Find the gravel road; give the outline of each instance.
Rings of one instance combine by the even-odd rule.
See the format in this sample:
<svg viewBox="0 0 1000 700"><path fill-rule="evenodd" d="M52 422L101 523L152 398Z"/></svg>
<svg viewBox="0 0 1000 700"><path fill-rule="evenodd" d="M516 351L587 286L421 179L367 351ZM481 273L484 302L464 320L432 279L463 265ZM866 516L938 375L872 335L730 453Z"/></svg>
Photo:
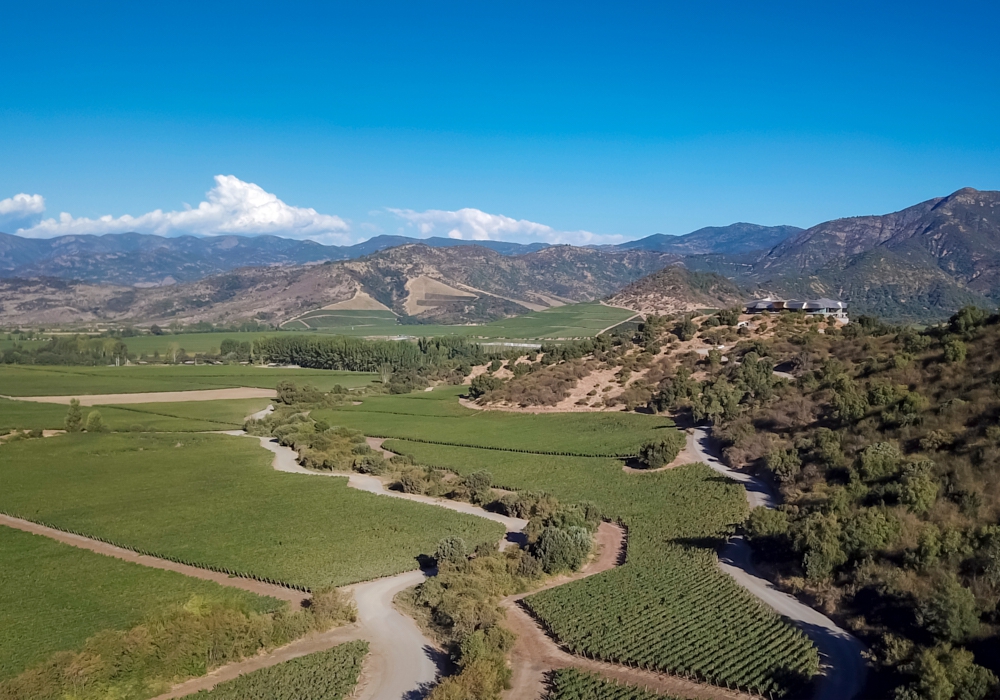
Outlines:
<svg viewBox="0 0 1000 700"><path fill-rule="evenodd" d="M862 655L864 648L860 641L836 625L832 620L788 594L778 590L754 570L750 548L742 536L733 536L719 554L720 568L735 579L742 586L782 615L796 623L812 640L820 651L822 676L817 685L814 700L849 700L858 696L865 686L867 665ZM716 471L744 485L750 507L762 506L773 509L778 503L780 498L768 484L748 474L729 468L718 459L716 447L706 429L698 428L694 430L696 447L700 460Z"/></svg>

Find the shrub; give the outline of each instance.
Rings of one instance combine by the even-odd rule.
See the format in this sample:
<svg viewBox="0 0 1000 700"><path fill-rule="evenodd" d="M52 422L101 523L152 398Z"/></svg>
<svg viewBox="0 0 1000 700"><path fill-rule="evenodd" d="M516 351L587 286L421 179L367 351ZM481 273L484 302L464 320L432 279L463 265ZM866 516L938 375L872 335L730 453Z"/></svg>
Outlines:
<svg viewBox="0 0 1000 700"><path fill-rule="evenodd" d="M765 465L780 483L789 483L795 480L801 469L801 460L796 450L774 450L765 457Z"/></svg>
<svg viewBox="0 0 1000 700"><path fill-rule="evenodd" d="M684 433L674 430L668 430L662 437L646 442L639 450L639 462L647 468L656 469L671 463L677 456L686 443L686 437Z"/></svg>
<svg viewBox="0 0 1000 700"><path fill-rule="evenodd" d="M960 584L954 577L948 576L939 581L931 594L919 603L917 611L917 622L939 640L949 642L962 642L978 630L980 623L975 597L971 591Z"/></svg>
<svg viewBox="0 0 1000 700"><path fill-rule="evenodd" d="M592 544L589 532L583 527L560 528L552 526L544 528L535 546L535 554L539 560L544 571L551 574L561 571L575 571L582 565L590 551Z"/></svg>
<svg viewBox="0 0 1000 700"><path fill-rule="evenodd" d="M95 433L96 432L102 432L107 429L104 423L100 412L95 410L89 413L87 419L85 428L87 432Z"/></svg>
<svg viewBox="0 0 1000 700"><path fill-rule="evenodd" d="M468 549L464 539L456 536L451 536L443 539L439 542L435 554L435 558L439 565L443 563L459 563L465 560L468 555Z"/></svg>
<svg viewBox="0 0 1000 700"><path fill-rule="evenodd" d="M958 339L954 339L945 343L944 348L944 358L946 362L953 364L964 362L967 355L967 347L965 343Z"/></svg>
<svg viewBox="0 0 1000 700"><path fill-rule="evenodd" d="M501 388L505 385L503 380L489 374L481 374L471 381L469 392L469 396L474 399Z"/></svg>

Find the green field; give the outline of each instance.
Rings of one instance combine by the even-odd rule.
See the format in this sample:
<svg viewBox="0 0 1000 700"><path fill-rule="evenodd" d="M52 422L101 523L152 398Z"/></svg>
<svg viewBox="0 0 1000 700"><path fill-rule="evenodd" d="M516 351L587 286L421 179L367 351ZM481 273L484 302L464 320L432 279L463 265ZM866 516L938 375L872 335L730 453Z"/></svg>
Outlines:
<svg viewBox="0 0 1000 700"><path fill-rule="evenodd" d="M458 406L457 397L465 390L460 387L447 387L431 392L397 396L375 396L364 398L362 405L314 411L314 415L333 425L341 425L361 430L370 436L395 438L506 451L587 456L630 456L636 454L639 446L662 431L674 429L672 421L666 417L628 413L571 413L529 414L473 410Z"/></svg>
<svg viewBox="0 0 1000 700"><path fill-rule="evenodd" d="M371 336L394 336L403 335L427 337L438 335L460 335L488 339L533 340L592 337L601 331L635 316L634 312L593 302L556 307L479 325L402 325L391 311L317 310L301 316L299 324L287 324L283 327L289 331L311 329L348 335Z"/></svg>
<svg viewBox="0 0 1000 700"><path fill-rule="evenodd" d="M431 506L382 497L348 488L344 478L278 473L271 468L272 455L251 438L196 434L79 434L16 442L0 447L0 484L0 509L12 514L196 565L210 565L308 587L339 585L386 576L416 568L418 555L432 553L441 538L452 535L463 537L471 545L500 539L504 528L497 523Z"/></svg>
<svg viewBox="0 0 1000 700"><path fill-rule="evenodd" d="M591 302L552 308L490 323L482 327L487 330L488 337L513 339L540 339L593 337L603 330L621 323L637 314L634 312L614 307L606 306L597 302Z"/></svg>
<svg viewBox="0 0 1000 700"><path fill-rule="evenodd" d="M188 432L241 429L247 416L264 408L270 403L271 399L248 399L220 400L196 402L133 404L113 406L105 405L81 408L84 419L94 410L99 411L106 426L113 431L129 431L138 430L168 432ZM0 399L0 434L17 429L63 429L68 406L64 405Z"/></svg>
<svg viewBox="0 0 1000 700"><path fill-rule="evenodd" d="M234 603L244 609L262 612L276 609L285 603L170 572L152 569L94 553L10 528L0 526L0 633L0 679L8 678L45 659L55 651L78 649L88 637L107 629L127 629L166 607L185 604L196 595L204 600Z"/></svg>
<svg viewBox="0 0 1000 700"><path fill-rule="evenodd" d="M374 374L325 370L254 367L247 365L136 365L117 367L91 367L0 365L0 396L72 395L174 391L244 387L273 388L282 380L290 380L300 384L310 384L325 391L338 384L347 388L366 386L374 380Z"/></svg>
<svg viewBox="0 0 1000 700"><path fill-rule="evenodd" d="M364 658L368 651L368 642L355 641L266 668L260 669L219 685L210 691L202 691L193 696L205 700L340 700L351 692L357 684Z"/></svg>

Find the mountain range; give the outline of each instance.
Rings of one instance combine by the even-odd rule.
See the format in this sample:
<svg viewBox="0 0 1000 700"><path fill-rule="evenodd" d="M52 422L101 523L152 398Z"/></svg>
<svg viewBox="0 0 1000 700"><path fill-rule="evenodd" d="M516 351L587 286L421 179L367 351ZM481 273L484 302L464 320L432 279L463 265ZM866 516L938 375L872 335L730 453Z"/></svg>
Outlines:
<svg viewBox="0 0 1000 700"><path fill-rule="evenodd" d="M735 304L748 296L831 297L847 301L851 314L871 313L893 321L928 322L942 319L968 303L994 308L1000 300L1000 192L965 189L893 213L832 220L807 229L739 223L675 236L656 235L614 246L577 247L436 238L420 240L399 236L380 236L353 246L329 246L272 236L162 237L134 233L32 240L0 233L0 323L65 323L103 319L130 320L235 321L252 317L278 324L324 306L389 309L406 322L480 322L565 303L610 298L613 303L646 312Z"/></svg>
<svg viewBox="0 0 1000 700"><path fill-rule="evenodd" d="M166 237L136 233L97 235L69 235L46 239L35 239L0 233L0 278L50 277L127 286L163 286L193 281L242 267L276 265L299 265L319 262L357 259L389 248L418 243L433 248L481 246L506 256L524 255L552 247L545 243L522 244L502 241L470 241L438 237L422 239L391 235L381 235L352 246L327 246L308 240L304 241L271 236ZM600 250L613 251L635 250L674 254L678 256L702 253L737 254L770 247L802 229L787 226L769 227L740 223L726 227L706 228L681 236L658 234L616 246L603 246Z"/></svg>
<svg viewBox="0 0 1000 700"><path fill-rule="evenodd" d="M739 254L724 253L685 257L684 264L691 269L715 272L761 294L781 296L824 296L848 300L854 313L869 313L897 321L927 322L937 320L968 303L993 308L1000 300L1000 192L964 188L946 197L935 198L890 214L845 218L822 223L783 240L770 249Z"/></svg>

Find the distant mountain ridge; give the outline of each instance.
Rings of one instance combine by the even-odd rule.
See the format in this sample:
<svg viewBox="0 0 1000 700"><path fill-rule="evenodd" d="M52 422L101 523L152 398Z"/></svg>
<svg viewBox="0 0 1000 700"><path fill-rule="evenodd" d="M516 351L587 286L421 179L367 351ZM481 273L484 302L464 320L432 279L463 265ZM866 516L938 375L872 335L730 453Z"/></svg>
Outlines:
<svg viewBox="0 0 1000 700"><path fill-rule="evenodd" d="M437 247L476 245L494 250L504 255L520 255L537 251L549 246L543 243L523 244L499 241L466 241L444 238L417 239L401 236L378 236L353 246L327 246L308 240L299 240L267 235L258 236L168 237L136 233L96 235L69 235L46 239L35 239L0 233L0 278L52 277L127 286L159 286L192 281L242 267L276 265L297 265L335 260L355 259L393 247L416 243Z"/></svg>
<svg viewBox="0 0 1000 700"><path fill-rule="evenodd" d="M923 322L941 319L967 303L993 308L1000 300L1000 192L963 188L948 196L931 199L893 213L837 219L811 227L765 251L740 255L710 255L685 257L684 264L692 269L716 272L765 293L781 295L824 295L849 301L853 313L871 313L893 320Z"/></svg>
<svg viewBox="0 0 1000 700"><path fill-rule="evenodd" d="M637 240L613 246L619 250L629 250L640 249L671 253L682 256L704 254L738 254L768 250L782 242L802 232L801 228L793 226L765 226L741 222L722 227L706 227L684 235L674 235L656 234Z"/></svg>
<svg viewBox="0 0 1000 700"><path fill-rule="evenodd" d="M245 267L181 284L149 288L70 281L50 277L0 279L0 325L29 324L63 324L98 321L159 322L177 321L228 323L252 319L279 325L304 314L332 307L343 309L369 308L379 303L408 323L460 323L483 322L573 302L596 300L675 261L675 256L651 251L606 251L568 246L553 246L519 256L507 256L481 246L452 246L436 248L418 243L384 249L363 258L318 264Z"/></svg>
<svg viewBox="0 0 1000 700"><path fill-rule="evenodd" d="M166 237L136 233L93 235L70 235L47 239L33 239L0 233L0 278L52 277L127 286L159 286L193 281L239 268L273 265L294 265L356 259L391 248L414 244L437 248L479 246L507 256L527 255L554 246L540 242L527 244L487 240L463 240L439 237L419 239L395 235L381 235L351 246L327 246L311 241L269 236ZM706 228L681 237L659 234L617 246L600 246L598 250L613 251L641 250L679 255L714 252L734 254L764 248L801 230L794 227L767 227L741 223L726 227Z"/></svg>

